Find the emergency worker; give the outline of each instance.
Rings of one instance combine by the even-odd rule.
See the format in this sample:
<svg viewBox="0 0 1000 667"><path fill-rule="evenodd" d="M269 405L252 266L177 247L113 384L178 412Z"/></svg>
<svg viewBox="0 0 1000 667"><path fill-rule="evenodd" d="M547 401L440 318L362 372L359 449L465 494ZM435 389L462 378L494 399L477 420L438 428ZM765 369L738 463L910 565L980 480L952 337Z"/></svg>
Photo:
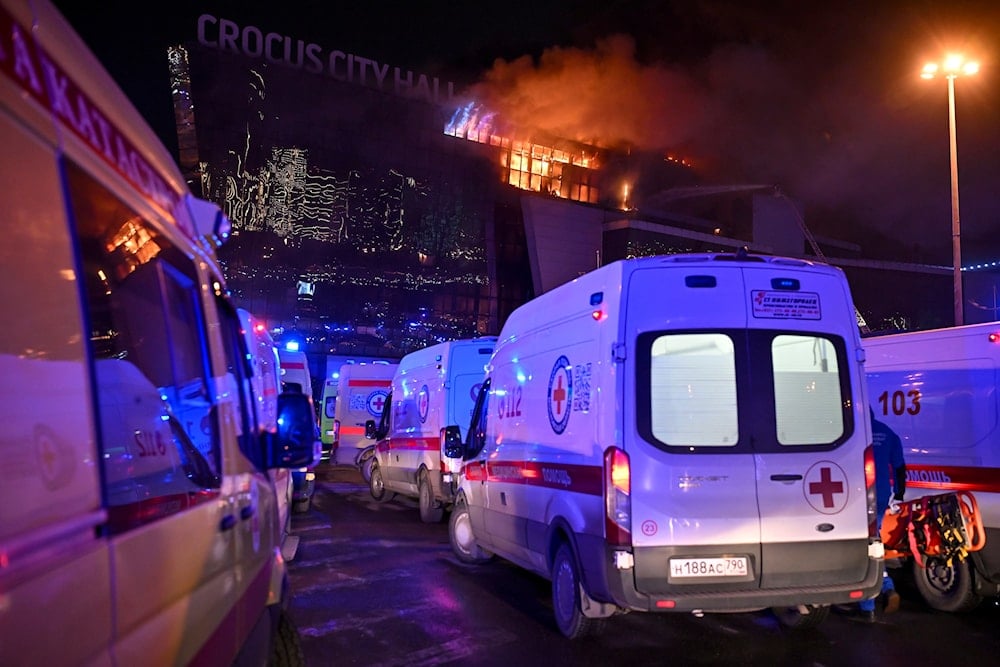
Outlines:
<svg viewBox="0 0 1000 667"><path fill-rule="evenodd" d="M906 481L906 469L900 437L886 424L876 419L874 410L870 405L870 414L872 426L875 472L876 502L876 515L878 532L880 535L885 511L891 507L895 510L897 504L903 500ZM889 614L898 610L900 602L899 594L895 590L893 579L884 570L883 574L882 591L879 598L883 606L884 613ZM867 622L874 622L876 614L876 599L862 600L858 605L860 618Z"/></svg>

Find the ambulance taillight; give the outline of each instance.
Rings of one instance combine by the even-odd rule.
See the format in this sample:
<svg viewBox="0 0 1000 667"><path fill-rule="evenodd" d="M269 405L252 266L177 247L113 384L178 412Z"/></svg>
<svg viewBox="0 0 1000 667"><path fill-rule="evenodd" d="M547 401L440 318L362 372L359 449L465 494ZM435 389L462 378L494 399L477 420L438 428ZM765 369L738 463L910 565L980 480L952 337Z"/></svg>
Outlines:
<svg viewBox="0 0 1000 667"><path fill-rule="evenodd" d="M878 538L878 532L876 510L875 466L874 453L874 446L868 445L864 452L864 467L868 521L868 529L870 542Z"/></svg>
<svg viewBox="0 0 1000 667"><path fill-rule="evenodd" d="M605 533L608 544L615 546L631 546L631 506L630 483L630 463L628 455L618 448L610 447L605 451L604 458L605 481L604 485L606 513L605 522Z"/></svg>

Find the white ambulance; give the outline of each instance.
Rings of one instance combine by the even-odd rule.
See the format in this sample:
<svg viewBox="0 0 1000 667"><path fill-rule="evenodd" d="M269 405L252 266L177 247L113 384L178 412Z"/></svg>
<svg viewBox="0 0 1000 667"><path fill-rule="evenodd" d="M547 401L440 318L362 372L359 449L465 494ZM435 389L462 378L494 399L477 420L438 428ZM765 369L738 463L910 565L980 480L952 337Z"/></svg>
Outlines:
<svg viewBox="0 0 1000 667"><path fill-rule="evenodd" d="M229 223L216 205L193 197L170 155L91 52L48 0L0 0L0 267L0 306L8 315L0 346L0 665L224 665L304 662L298 635L288 617L289 579L280 549L280 525L270 469L306 465L319 453L309 424L312 408L305 396L281 396L277 406L278 432L264 436L258 428L245 339L214 251Z"/></svg>
<svg viewBox="0 0 1000 667"><path fill-rule="evenodd" d="M255 317L247 310L240 308L238 312L246 341L250 366L250 381L256 408L258 429L261 434L277 432L277 399L280 392L280 361L275 343L263 320ZM292 482L291 471L285 467L269 470L278 501L279 524L282 528L282 555L287 560L293 560L299 542L298 537L291 535Z"/></svg>
<svg viewBox="0 0 1000 667"><path fill-rule="evenodd" d="M283 388L290 383L296 386L304 393L312 399L313 395L312 377L309 367L307 355L302 351L279 347L278 350L280 366L280 381Z"/></svg>
<svg viewBox="0 0 1000 667"><path fill-rule="evenodd" d="M429 523L440 522L453 500L453 472L460 469L462 461L441 456L442 429L449 424L468 425L483 379L486 365L494 349L496 337L485 337L445 342L415 351L402 358L392 380L388 409L384 410L378 427L373 419L367 423L370 434L377 442L369 480L372 497L386 502L396 494L419 499L420 520Z"/></svg>
<svg viewBox="0 0 1000 667"><path fill-rule="evenodd" d="M874 522L874 477L865 474L871 439L861 343L847 280L840 269L805 260L739 253L638 258L611 263L543 294L512 312L500 333L465 441L450 426L445 436L445 451L465 461L449 524L453 549L460 560L474 563L496 554L551 580L556 625L569 638L600 631L607 617L624 610L704 613L773 609L784 625L814 626L828 615L830 605L871 598L879 592L884 562Z"/></svg>
<svg viewBox="0 0 1000 667"><path fill-rule="evenodd" d="M338 389L335 405L333 457L336 463L347 465L353 464L359 451L376 442L366 434L365 424L369 420L379 420L387 401L393 375L398 367L396 363L360 363L342 365L339 372Z"/></svg>
<svg viewBox="0 0 1000 667"><path fill-rule="evenodd" d="M901 437L907 469L906 499L948 492L967 492L973 495L986 533L983 548L949 564L940 558L930 558L923 568L914 559L912 570L916 587L930 607L944 611L967 611L977 607L984 598L1000 596L1000 321L942 329L869 337L863 340L871 405L876 415Z"/></svg>

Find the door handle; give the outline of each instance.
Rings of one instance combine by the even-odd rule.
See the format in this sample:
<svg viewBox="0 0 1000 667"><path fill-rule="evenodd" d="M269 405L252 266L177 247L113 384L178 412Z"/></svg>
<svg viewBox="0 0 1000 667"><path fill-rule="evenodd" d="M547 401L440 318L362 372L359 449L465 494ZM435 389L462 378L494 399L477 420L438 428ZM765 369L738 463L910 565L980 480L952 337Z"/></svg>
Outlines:
<svg viewBox="0 0 1000 667"><path fill-rule="evenodd" d="M774 474L769 477L773 481L787 482L794 481L802 480L803 476L800 474Z"/></svg>

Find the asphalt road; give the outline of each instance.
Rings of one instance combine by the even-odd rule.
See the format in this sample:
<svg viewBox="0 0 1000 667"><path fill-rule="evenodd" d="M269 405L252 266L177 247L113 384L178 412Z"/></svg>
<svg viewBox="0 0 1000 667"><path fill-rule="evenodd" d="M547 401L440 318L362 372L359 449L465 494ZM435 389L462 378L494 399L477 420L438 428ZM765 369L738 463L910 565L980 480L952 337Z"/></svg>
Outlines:
<svg viewBox="0 0 1000 667"><path fill-rule="evenodd" d="M320 467L316 493L309 512L293 515L293 532L300 536L298 554L289 564L293 591L291 614L298 627L310 667L353 665L406 666L461 665L517 667L567 665L672 665L851 666L905 667L1000 664L1000 607L992 600L970 614L948 614L927 608L901 570L892 570L903 600L899 611L868 625L841 614L833 614L817 629L797 632L781 627L769 613L704 615L631 613L614 618L602 637L571 641L561 635L553 622L548 582L501 560L477 566L462 565L451 553L446 524L421 524L415 500L398 499L385 503L374 502L358 472L351 467Z"/></svg>

